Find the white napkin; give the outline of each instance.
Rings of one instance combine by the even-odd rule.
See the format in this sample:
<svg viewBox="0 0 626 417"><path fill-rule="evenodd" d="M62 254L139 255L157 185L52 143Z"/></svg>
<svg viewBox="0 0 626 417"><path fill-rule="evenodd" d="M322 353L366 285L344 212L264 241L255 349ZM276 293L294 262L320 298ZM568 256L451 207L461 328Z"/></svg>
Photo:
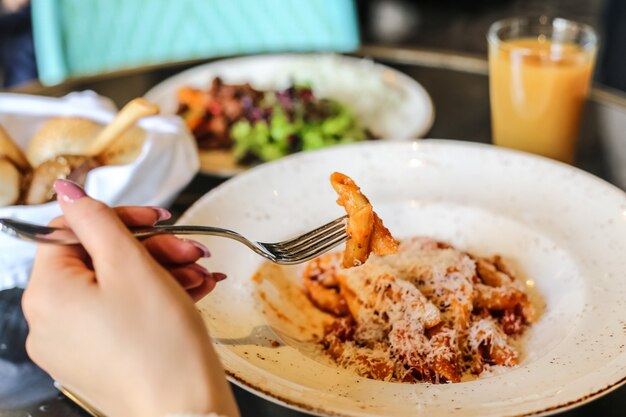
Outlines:
<svg viewBox="0 0 626 417"><path fill-rule="evenodd" d="M140 120L139 125L147 132L142 151L134 164L95 168L88 175L85 189L89 195L110 205L146 205L167 207L199 170L199 160L195 141L180 118L173 116L154 116ZM24 148L42 123L54 116L71 116L84 117L102 123L108 123L114 116L116 109L111 101L90 91L69 94L61 98L55 98L13 94L0 94L0 123L16 142ZM35 245L0 234L0 290L15 287L25 287L29 277L34 256ZM41 205L0 207L0 217L10 217L44 225L62 212L56 202Z"/></svg>

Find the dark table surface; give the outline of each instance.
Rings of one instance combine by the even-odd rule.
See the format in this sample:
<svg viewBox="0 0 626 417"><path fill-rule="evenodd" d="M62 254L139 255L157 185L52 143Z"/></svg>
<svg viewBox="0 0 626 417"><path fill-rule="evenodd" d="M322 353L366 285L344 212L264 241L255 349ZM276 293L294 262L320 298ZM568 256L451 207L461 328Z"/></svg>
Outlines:
<svg viewBox="0 0 626 417"><path fill-rule="evenodd" d="M433 52L395 49L364 48L363 53L399 69L419 81L431 95L436 111L436 119L427 137L490 142L488 86L485 61L479 58ZM49 378L27 360L23 347L26 328L19 306L21 290L0 291L0 417L34 416L65 417L88 416L54 389ZM597 88L586 111L580 138L577 166L618 185L620 181L615 170L609 162L609 156L614 150L607 139L607 129L603 128L601 112L605 109L618 112L618 124L626 125L626 98ZM60 95L72 90L89 89L110 97L120 106L132 98L141 95L157 82L187 67L180 65L98 79L75 82L50 89L38 89L38 93ZM624 386L586 405L558 414L564 417L589 416L624 417L626 408L626 388ZM308 415L273 404L233 385L234 391L244 417L258 416L291 417ZM201 196L224 180L199 174L179 195L171 208L176 217Z"/></svg>

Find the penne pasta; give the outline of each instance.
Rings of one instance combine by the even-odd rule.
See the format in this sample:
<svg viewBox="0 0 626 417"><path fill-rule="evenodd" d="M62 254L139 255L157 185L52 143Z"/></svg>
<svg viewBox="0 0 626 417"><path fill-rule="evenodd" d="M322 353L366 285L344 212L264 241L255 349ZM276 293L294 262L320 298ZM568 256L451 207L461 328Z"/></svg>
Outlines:
<svg viewBox="0 0 626 417"><path fill-rule="evenodd" d="M335 320L327 329L321 341L324 351L340 366L351 369L362 376L379 380L412 383L424 381L434 383L459 382L466 377L478 375L491 366L516 366L519 362L519 354L511 344L512 337L519 335L535 320L536 312L522 284L506 261L501 256L479 257L457 250L450 244L426 238L410 238L398 243L374 211L370 202L350 178L340 172L331 175L331 183L339 196L337 201L348 213L347 231L349 236L343 253L328 254L312 261L304 269L304 287L314 306L335 316Z"/></svg>
<svg viewBox="0 0 626 417"><path fill-rule="evenodd" d="M382 221L373 210L372 206L367 198L361 193L360 189L351 178L343 174L336 172L331 175L331 184L338 195L337 203L345 208L348 215L347 231L348 237L344 254L343 267L348 268L359 265L365 262L371 252L381 256L397 252L398 243L391 235L388 229L384 226Z"/></svg>

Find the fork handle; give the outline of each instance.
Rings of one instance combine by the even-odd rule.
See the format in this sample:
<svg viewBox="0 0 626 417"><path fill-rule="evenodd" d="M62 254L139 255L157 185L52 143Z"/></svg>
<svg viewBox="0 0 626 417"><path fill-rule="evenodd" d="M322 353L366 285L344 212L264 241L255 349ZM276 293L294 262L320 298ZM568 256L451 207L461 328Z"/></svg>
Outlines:
<svg viewBox="0 0 626 417"><path fill-rule="evenodd" d="M260 250L255 245L239 233L226 229L208 226L170 225L157 225L159 226L129 228L130 232L138 239L145 239L153 236L165 234L182 235L210 235L229 238L240 242L257 252ZM56 228L44 226L34 225L22 222L15 222L5 219L1 219L12 227L12 233L23 239L41 243L68 245L80 244L80 240L70 228Z"/></svg>
<svg viewBox="0 0 626 417"><path fill-rule="evenodd" d="M246 238L242 235L232 230L208 226L173 225L158 225L158 226L135 228L130 228L131 233L138 239L143 239L158 235L166 234L181 235L207 235L230 238L243 244L258 254L267 258L268 254L261 250L257 245Z"/></svg>
<svg viewBox="0 0 626 417"><path fill-rule="evenodd" d="M158 226L146 227L128 228L133 235L133 236L140 240L159 235L167 234L178 235L209 235L234 239L254 249L256 249L251 243L250 241L238 233L227 229L208 226L169 225L160 225ZM76 236L74 244L79 243L79 241Z"/></svg>
<svg viewBox="0 0 626 417"><path fill-rule="evenodd" d="M154 236L163 234L186 235L210 235L231 238L245 243L249 241L238 233L227 229L208 226L169 225L159 225L150 227L130 228L131 233L138 239L143 239Z"/></svg>

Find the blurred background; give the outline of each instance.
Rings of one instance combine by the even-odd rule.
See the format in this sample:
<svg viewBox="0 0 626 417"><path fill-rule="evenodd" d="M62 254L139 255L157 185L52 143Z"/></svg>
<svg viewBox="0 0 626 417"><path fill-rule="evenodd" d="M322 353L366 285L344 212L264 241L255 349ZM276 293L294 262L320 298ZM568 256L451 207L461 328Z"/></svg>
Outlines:
<svg viewBox="0 0 626 417"><path fill-rule="evenodd" d="M601 41L594 80L605 86L626 91L626 26L622 24L626 16L626 2L619 0L368 0L355 0L351 3L357 9L359 38L361 45L443 50L486 58L486 48L485 33L492 22L501 18L516 15L541 14L564 17L591 25L598 31ZM38 75L35 50L33 43L33 29L30 0L2 0L2 9L0 17L0 54L1 83L4 89L19 89L36 93ZM66 4L65 8L77 9L79 3L75 1L59 0L52 2L33 0L33 7L45 8L51 20L59 10L50 7L48 3ZM80 2L100 7L91 7L93 14L105 15L106 11L103 6L106 2L111 10L117 1L101 2L97 0ZM136 0L125 4L136 4L138 10L148 10L144 0ZM40 12L36 24L39 30L48 30ZM175 2L184 8L186 4L197 3L192 0ZM39 58L50 60L49 55L41 58L45 51L40 51ZM205 2L207 9L215 2Z"/></svg>

